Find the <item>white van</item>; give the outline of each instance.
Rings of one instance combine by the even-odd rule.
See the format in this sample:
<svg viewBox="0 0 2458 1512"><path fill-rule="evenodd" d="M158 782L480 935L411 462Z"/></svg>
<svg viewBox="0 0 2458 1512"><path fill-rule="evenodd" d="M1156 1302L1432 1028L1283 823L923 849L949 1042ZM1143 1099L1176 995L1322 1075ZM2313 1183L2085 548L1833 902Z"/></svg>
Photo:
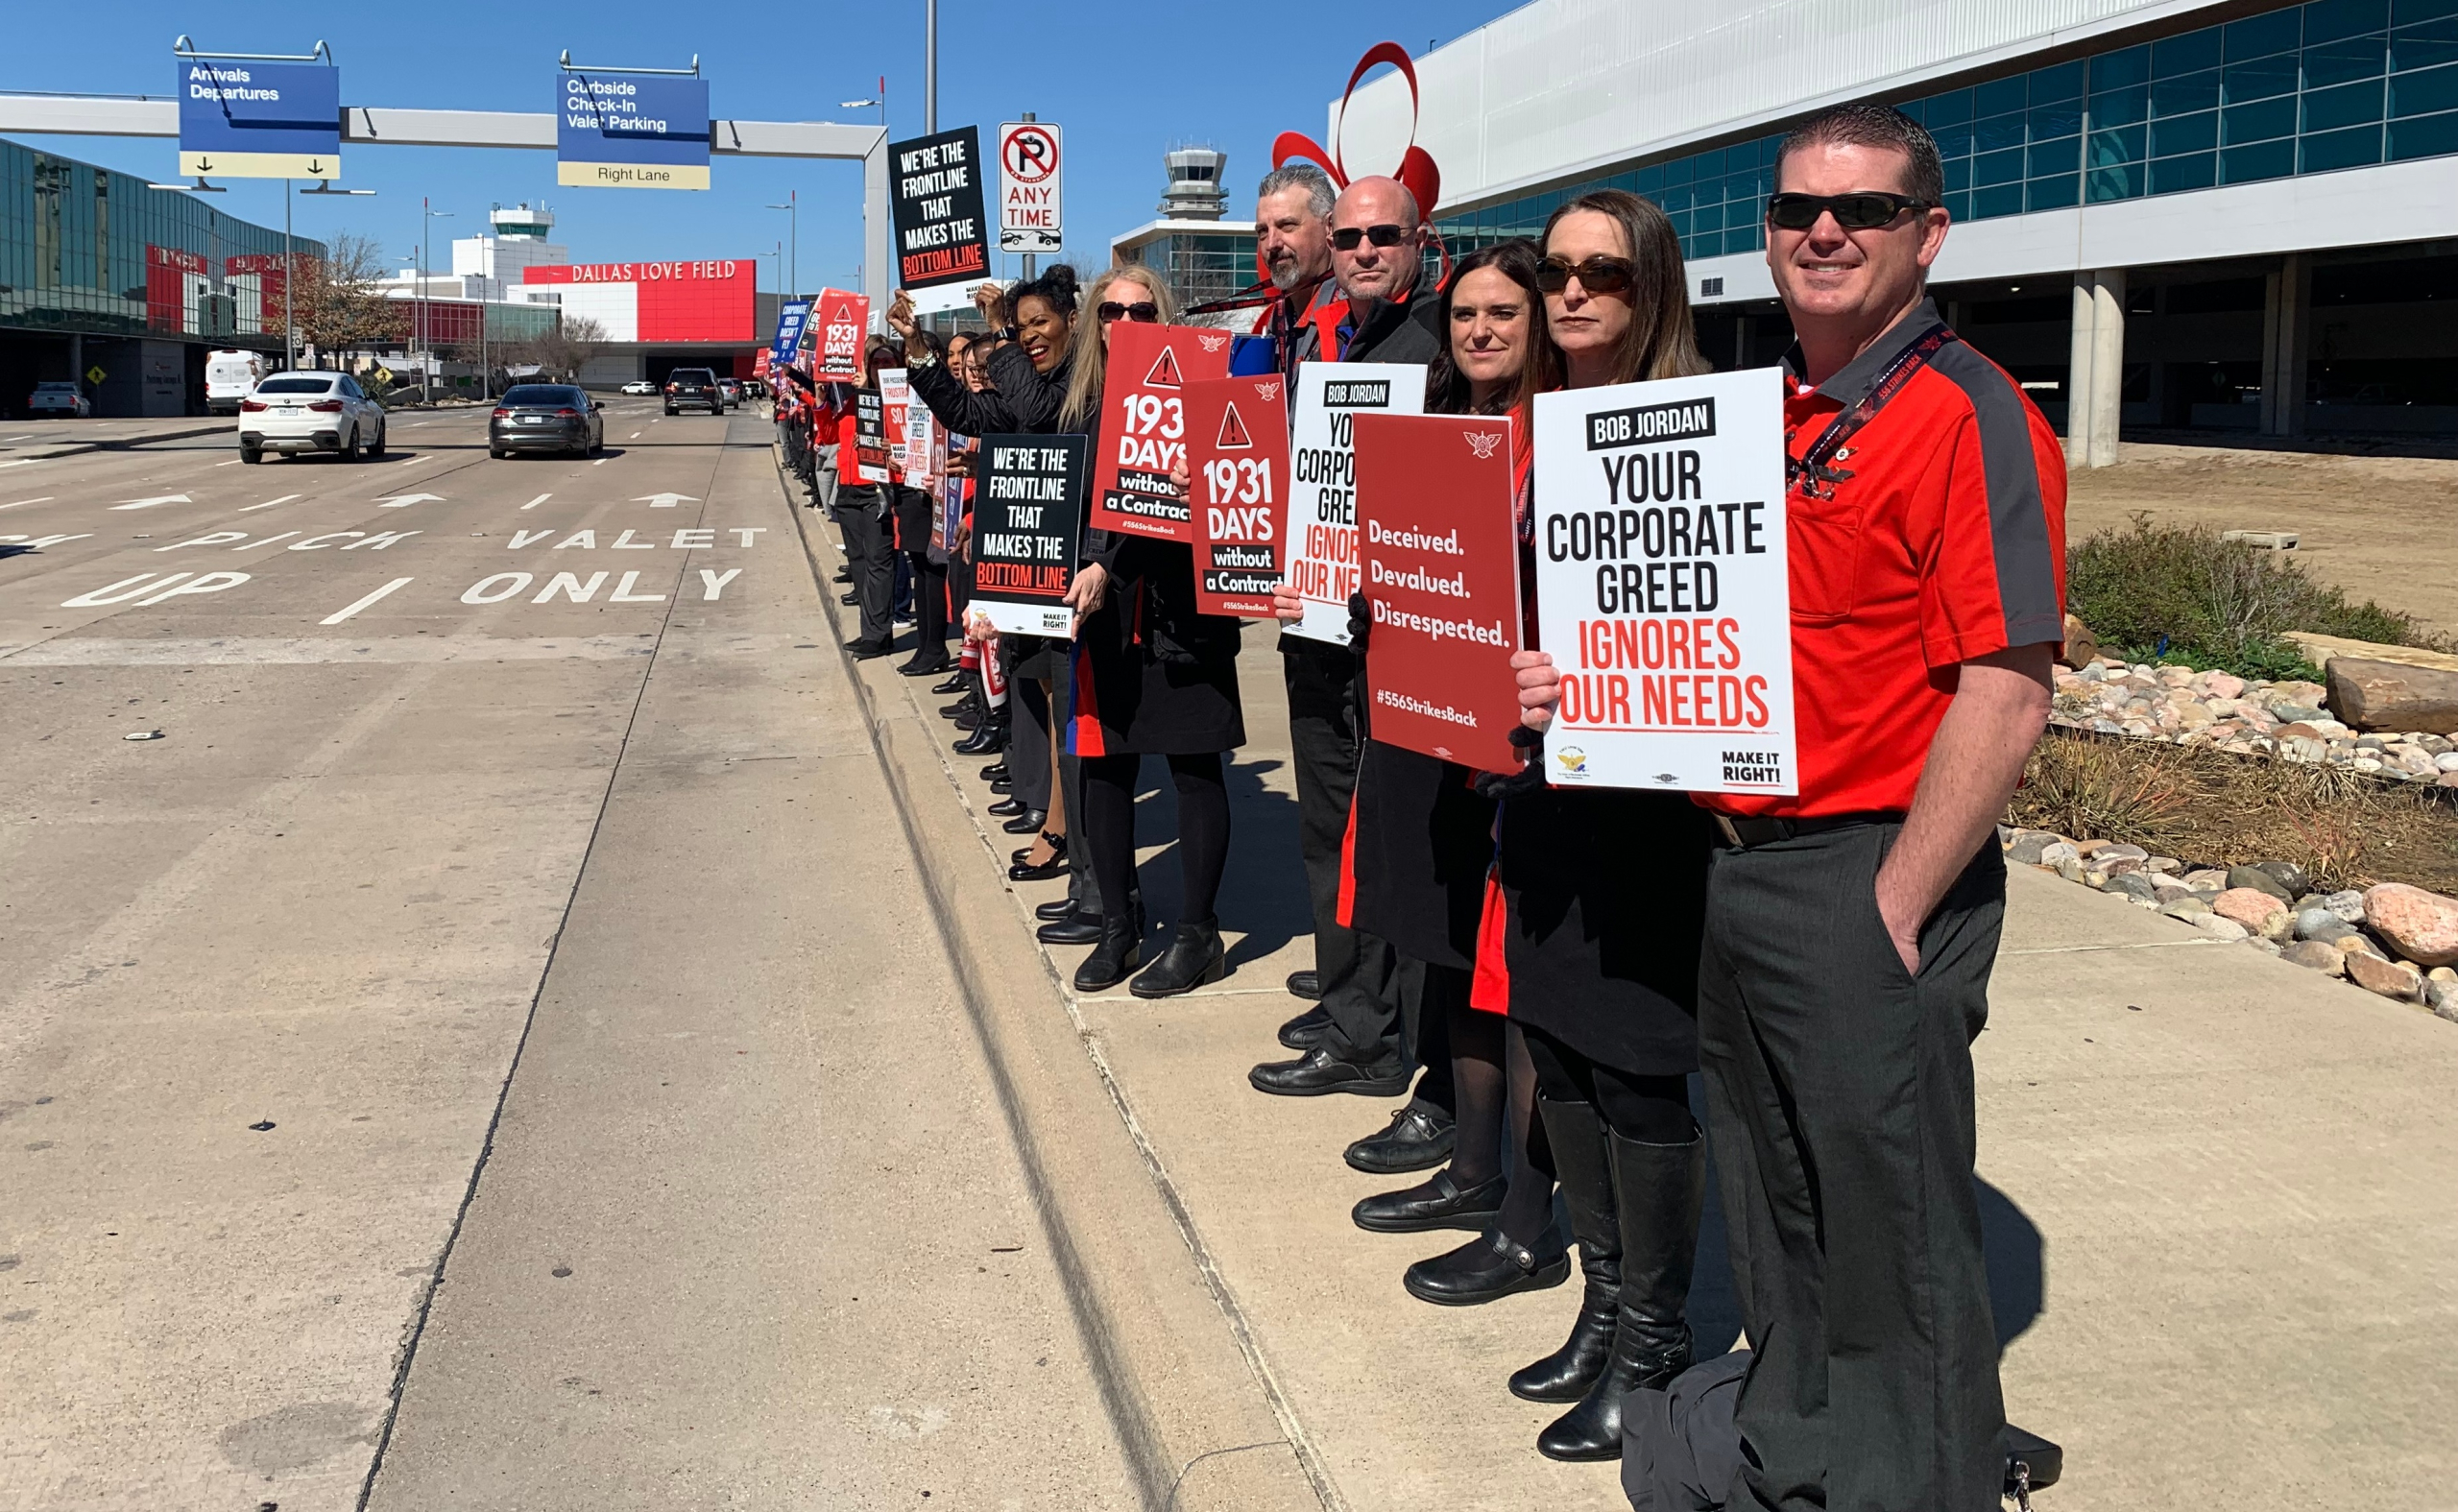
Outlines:
<svg viewBox="0 0 2458 1512"><path fill-rule="evenodd" d="M253 350L218 349L208 353L205 365L205 394L208 414L237 414L241 403L264 376L267 370L263 355Z"/></svg>

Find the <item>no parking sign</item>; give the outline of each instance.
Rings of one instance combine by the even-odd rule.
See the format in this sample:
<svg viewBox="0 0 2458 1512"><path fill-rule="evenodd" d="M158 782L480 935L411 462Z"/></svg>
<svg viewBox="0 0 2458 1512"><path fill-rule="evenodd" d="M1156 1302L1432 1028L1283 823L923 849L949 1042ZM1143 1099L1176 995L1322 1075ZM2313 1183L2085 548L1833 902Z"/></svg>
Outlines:
<svg viewBox="0 0 2458 1512"><path fill-rule="evenodd" d="M1061 132L1057 125L1040 122L1009 122L1000 127L1000 248L1003 252L1057 252L1062 246L1060 177Z"/></svg>

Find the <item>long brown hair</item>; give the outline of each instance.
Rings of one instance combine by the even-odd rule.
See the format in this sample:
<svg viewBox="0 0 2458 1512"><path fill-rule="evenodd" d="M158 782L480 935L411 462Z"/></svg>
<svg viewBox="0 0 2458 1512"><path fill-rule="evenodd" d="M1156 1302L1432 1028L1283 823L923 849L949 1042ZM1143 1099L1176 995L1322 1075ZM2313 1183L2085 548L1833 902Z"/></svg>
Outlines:
<svg viewBox="0 0 2458 1512"><path fill-rule="evenodd" d="M1105 375L1105 346L1097 307L1113 284L1122 281L1132 283L1146 293L1158 308L1159 324L1174 324L1177 312L1173 294L1155 272L1140 264L1126 264L1104 270L1084 296L1072 336L1072 370L1060 418L1061 426L1086 425L1097 431L1099 420L1096 410L1102 399Z"/></svg>
<svg viewBox="0 0 2458 1512"><path fill-rule="evenodd" d="M1442 352L1429 368L1427 401L1428 413L1518 415L1525 425L1531 396L1560 386L1562 363L1548 330L1545 300L1536 281L1539 260L1534 242L1520 237L1482 249L1459 260L1441 288L1436 322L1443 343ZM1485 268L1495 268L1518 285L1527 296L1530 314L1528 348L1518 382L1481 410L1470 401L1471 385L1452 357L1451 337L1455 293L1467 274Z"/></svg>
<svg viewBox="0 0 2458 1512"><path fill-rule="evenodd" d="M1614 357L1613 383L1700 375L1714 371L1698 348L1679 240L1666 213L1652 202L1623 190L1600 190L1578 196L1554 210L1546 221L1539 247L1550 245L1551 233L1564 216L1581 212L1603 214L1619 223L1636 269L1629 295L1633 318Z"/></svg>

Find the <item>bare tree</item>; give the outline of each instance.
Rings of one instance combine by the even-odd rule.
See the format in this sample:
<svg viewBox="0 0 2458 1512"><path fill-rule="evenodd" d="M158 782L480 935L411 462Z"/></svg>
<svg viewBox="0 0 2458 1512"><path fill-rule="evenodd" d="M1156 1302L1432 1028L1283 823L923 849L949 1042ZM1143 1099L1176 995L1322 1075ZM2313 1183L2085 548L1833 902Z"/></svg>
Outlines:
<svg viewBox="0 0 2458 1512"><path fill-rule="evenodd" d="M607 345L607 336L600 323L587 316L560 315L555 324L540 334L503 345L498 360L503 366L535 365L543 373L576 381L581 369Z"/></svg>
<svg viewBox="0 0 2458 1512"><path fill-rule="evenodd" d="M331 239L326 258L298 257L297 315L301 340L326 352L347 350L399 339L407 330L407 313L401 302L385 298L377 287L386 271L376 244L370 238L345 233Z"/></svg>

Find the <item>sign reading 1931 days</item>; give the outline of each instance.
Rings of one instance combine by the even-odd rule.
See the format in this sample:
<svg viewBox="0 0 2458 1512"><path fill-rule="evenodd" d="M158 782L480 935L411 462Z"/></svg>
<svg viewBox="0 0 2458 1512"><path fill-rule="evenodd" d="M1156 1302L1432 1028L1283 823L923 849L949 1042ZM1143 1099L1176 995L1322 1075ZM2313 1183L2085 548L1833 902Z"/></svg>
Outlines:
<svg viewBox="0 0 2458 1512"><path fill-rule="evenodd" d="M1281 502L1288 467L1287 383L1276 373L1266 377L1240 376L1191 382L1184 388L1198 613L1268 619L1272 614L1272 591L1280 581L1284 513Z"/></svg>
<svg viewBox="0 0 2458 1512"><path fill-rule="evenodd" d="M928 314L970 306L970 289L988 275L988 244L976 128L971 126L891 144L888 151L894 177L891 204L898 256L898 285L911 296L915 313Z"/></svg>
<svg viewBox="0 0 2458 1512"><path fill-rule="evenodd" d="M1540 395L1535 400L1535 553L1540 643L1562 672L1562 700L1547 742L1547 777L1554 784L1772 794L1797 791L1780 370L1764 369Z"/></svg>
<svg viewBox="0 0 2458 1512"><path fill-rule="evenodd" d="M1089 440L1081 435L997 435L980 438L975 457L978 468L972 544L976 579L971 602L1002 633L1066 637L1073 633L1074 612L1063 602L1074 576L1084 512Z"/></svg>
<svg viewBox="0 0 2458 1512"><path fill-rule="evenodd" d="M1092 524L1094 528L1189 542L1195 537L1189 501L1169 482L1172 471L1187 460L1185 386L1192 381L1227 377L1233 336L1223 329L1140 324L1120 319L1110 326L1099 436L1101 448L1094 478Z"/></svg>

